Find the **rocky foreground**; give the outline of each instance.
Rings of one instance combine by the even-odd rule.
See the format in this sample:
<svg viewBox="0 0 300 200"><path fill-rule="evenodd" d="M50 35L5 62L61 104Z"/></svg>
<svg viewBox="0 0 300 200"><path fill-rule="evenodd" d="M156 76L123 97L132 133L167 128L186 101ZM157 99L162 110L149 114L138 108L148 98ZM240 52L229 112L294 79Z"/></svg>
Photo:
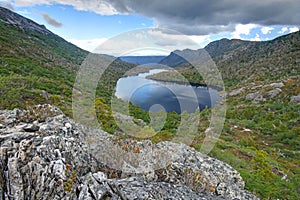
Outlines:
<svg viewBox="0 0 300 200"><path fill-rule="evenodd" d="M254 195L244 190L244 182L239 173L227 164L202 154L183 144L164 142L155 145L149 141L137 141L130 139L122 139L99 130L92 130L76 123L71 119L67 117L58 109L49 105L40 105L28 110L22 110L16 109L12 111L0 110L0 182L1 186L0 191L2 199L80 199L84 200L93 199L177 199L257 199Z"/></svg>

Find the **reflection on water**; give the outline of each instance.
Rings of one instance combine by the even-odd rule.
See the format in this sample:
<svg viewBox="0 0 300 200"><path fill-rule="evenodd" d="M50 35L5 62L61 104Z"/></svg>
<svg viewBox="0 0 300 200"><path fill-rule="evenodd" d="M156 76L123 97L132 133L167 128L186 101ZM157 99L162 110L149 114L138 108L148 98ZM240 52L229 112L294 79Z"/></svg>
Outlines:
<svg viewBox="0 0 300 200"><path fill-rule="evenodd" d="M152 80L145 78L149 75L155 74L167 70L163 69L154 69L149 72L140 74L137 76L131 76L119 79L117 83L116 91L115 95L125 101L129 101L135 105L139 105L143 109L148 111L151 107L151 111L157 111L152 106L157 104L162 106L156 106L157 109L163 107L165 111L170 112L174 111L178 113L185 111L191 113L195 111L198 106L201 110L207 107L213 107L214 105L220 98L217 91L213 89L208 89L205 87L196 87L188 85L183 85L175 83L163 82Z"/></svg>

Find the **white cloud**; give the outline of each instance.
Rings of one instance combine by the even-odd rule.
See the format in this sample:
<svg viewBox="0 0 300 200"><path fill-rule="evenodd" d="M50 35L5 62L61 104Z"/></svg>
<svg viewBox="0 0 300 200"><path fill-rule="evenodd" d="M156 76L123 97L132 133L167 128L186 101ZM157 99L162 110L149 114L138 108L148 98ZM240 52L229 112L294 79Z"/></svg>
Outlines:
<svg viewBox="0 0 300 200"><path fill-rule="evenodd" d="M96 39L68 39L66 40L81 48L90 52L93 52L95 49L106 41L107 41L107 38L100 38Z"/></svg>
<svg viewBox="0 0 300 200"><path fill-rule="evenodd" d="M238 24L237 26L236 24L235 30L232 34L232 38L237 39L242 39L241 35L249 35L252 29L259 27L259 25L255 24Z"/></svg>
<svg viewBox="0 0 300 200"><path fill-rule="evenodd" d="M211 40L210 35L206 35L202 36L193 35L191 36L187 36L201 46L201 48L202 48L208 44L208 43L212 41L212 38Z"/></svg>
<svg viewBox="0 0 300 200"><path fill-rule="evenodd" d="M135 34L135 37L139 40L146 39L147 38L146 34L142 33L139 33Z"/></svg>
<svg viewBox="0 0 300 200"><path fill-rule="evenodd" d="M17 6L24 7L28 6L39 5L43 4L50 5L52 1L50 0L51 1L47 0L16 0L13 2L12 0L11 3L14 3L16 7Z"/></svg>
<svg viewBox="0 0 300 200"><path fill-rule="evenodd" d="M281 28L281 30L277 33L279 34L283 34L287 32L288 30L288 28L286 27L285 27Z"/></svg>
<svg viewBox="0 0 300 200"><path fill-rule="evenodd" d="M166 32L164 32L159 29L149 29L148 34L154 38L156 44L160 46L172 46L183 47L183 48L186 46L196 46L196 43L191 38L184 35L182 35L176 32L170 32L168 33L166 29Z"/></svg>
<svg viewBox="0 0 300 200"><path fill-rule="evenodd" d="M273 29L274 31L274 28L272 27L263 27L262 26L261 31L264 35L269 34L270 34Z"/></svg>
<svg viewBox="0 0 300 200"><path fill-rule="evenodd" d="M139 29L132 31L126 32L106 40L102 38L100 39L87 40L69 39L69 41L77 45L82 48L91 51L89 52L104 54L112 55L117 57L123 55L145 55L149 54L154 55L167 55L171 52L175 50L192 49L198 49L202 47L198 44L189 37L188 36L176 34L172 32L167 32L170 30L156 29ZM205 37L201 38L200 36L194 36L194 38L201 42L205 41Z"/></svg>
<svg viewBox="0 0 300 200"><path fill-rule="evenodd" d="M261 41L260 35L258 34L256 34L257 35L253 38L249 40L253 41Z"/></svg>
<svg viewBox="0 0 300 200"><path fill-rule="evenodd" d="M291 33L299 31L299 28L297 27L292 27L290 28L289 29L289 33Z"/></svg>
<svg viewBox="0 0 300 200"><path fill-rule="evenodd" d="M32 13L30 12L26 9L24 10L17 11L18 14L25 15L29 15Z"/></svg>
<svg viewBox="0 0 300 200"><path fill-rule="evenodd" d="M49 5L53 4L70 5L74 7L75 9L83 11L90 11L103 15L111 15L118 14L117 10L109 3L105 1L87 0L89 1L73 0L15 0L14 4L17 6L22 6L20 7L28 6L39 5L44 4Z"/></svg>
<svg viewBox="0 0 300 200"><path fill-rule="evenodd" d="M9 0L0 0L0 6L1 6L10 10L14 11L14 7Z"/></svg>
<svg viewBox="0 0 300 200"><path fill-rule="evenodd" d="M277 33L280 34L291 33L299 31L299 28L297 27L293 27L287 28L289 27L285 27L281 28L281 30Z"/></svg>

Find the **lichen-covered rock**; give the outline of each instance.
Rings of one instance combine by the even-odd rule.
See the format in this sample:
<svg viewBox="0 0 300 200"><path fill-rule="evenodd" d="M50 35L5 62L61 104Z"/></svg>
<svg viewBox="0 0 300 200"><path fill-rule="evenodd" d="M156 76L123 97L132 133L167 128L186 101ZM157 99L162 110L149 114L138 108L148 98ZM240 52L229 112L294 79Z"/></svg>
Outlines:
<svg viewBox="0 0 300 200"><path fill-rule="evenodd" d="M268 86L270 86L274 88L280 88L284 87L284 83L280 82L276 83L272 83Z"/></svg>
<svg viewBox="0 0 300 200"><path fill-rule="evenodd" d="M230 96L235 96L240 94L245 91L245 88L243 87L238 89L237 89L230 92L229 95Z"/></svg>
<svg viewBox="0 0 300 200"><path fill-rule="evenodd" d="M268 91L268 94L271 99L272 99L278 95L278 94L282 92L283 91L279 88L275 88L275 89Z"/></svg>
<svg viewBox="0 0 300 200"><path fill-rule="evenodd" d="M80 199L84 200L89 199L192 199L257 199L255 196L244 190L244 182L239 173L228 165L202 154L183 144L167 142L154 144L149 141L136 141L128 139L123 139L106 133L100 130L92 130L76 123L67 117L58 109L50 105L40 105L28 110L0 111L0 182L1 186L0 195L5 199L14 199L18 200L25 199Z"/></svg>
<svg viewBox="0 0 300 200"><path fill-rule="evenodd" d="M300 104L300 94L296 96L292 96L290 100L290 103L295 104Z"/></svg>
<svg viewBox="0 0 300 200"><path fill-rule="evenodd" d="M260 92L254 92L256 93L251 93L246 95L246 100L249 100L253 102L254 103L258 103L262 101L266 101L266 100Z"/></svg>

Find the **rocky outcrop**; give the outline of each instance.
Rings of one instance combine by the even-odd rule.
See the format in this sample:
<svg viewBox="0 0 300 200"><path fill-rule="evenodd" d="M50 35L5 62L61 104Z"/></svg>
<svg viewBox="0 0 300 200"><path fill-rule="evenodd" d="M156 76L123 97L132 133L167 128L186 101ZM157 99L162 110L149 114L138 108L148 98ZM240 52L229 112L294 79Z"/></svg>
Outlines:
<svg viewBox="0 0 300 200"><path fill-rule="evenodd" d="M300 94L296 96L291 96L290 102L293 104L300 104Z"/></svg>
<svg viewBox="0 0 300 200"><path fill-rule="evenodd" d="M41 25L34 22L33 21L19 15L5 8L0 6L0 15L2 16L0 19L0 21L2 21L6 23L17 27L23 30L31 31L47 35L48 34L52 34L49 30L48 31L44 25Z"/></svg>
<svg viewBox="0 0 300 200"><path fill-rule="evenodd" d="M269 86L275 88L280 88L284 87L284 83L280 82L276 83L272 83L266 86Z"/></svg>
<svg viewBox="0 0 300 200"><path fill-rule="evenodd" d="M241 88L239 88L230 92L229 95L230 96L235 96L240 94L245 91L245 88L243 87Z"/></svg>
<svg viewBox="0 0 300 200"><path fill-rule="evenodd" d="M262 101L266 101L266 100L260 92L256 92L252 93L246 95L246 100L249 100L253 102L254 103L258 103Z"/></svg>
<svg viewBox="0 0 300 200"><path fill-rule="evenodd" d="M229 97L238 96L238 95L243 96L244 96L246 100L250 101L257 104L261 102L263 102L275 99L275 97L279 96L282 92L284 90L280 88L283 88L285 86L284 83L280 82L277 82L273 83L263 85L261 84L258 85L254 83L252 83L251 82L250 87L243 87L232 90L229 94Z"/></svg>
<svg viewBox="0 0 300 200"><path fill-rule="evenodd" d="M269 95L270 99L272 99L282 92L283 91L279 88L275 88L275 89L268 91L267 94Z"/></svg>
<svg viewBox="0 0 300 200"><path fill-rule="evenodd" d="M227 164L202 154L187 146L179 143L163 142L154 144L149 141L137 141L110 135L100 130L92 130L76 123L65 115L58 109L49 105L40 105L28 110L0 111L0 180L1 187L0 191L2 199L118 199L256 199L256 197L244 190L244 182L239 173Z"/></svg>

